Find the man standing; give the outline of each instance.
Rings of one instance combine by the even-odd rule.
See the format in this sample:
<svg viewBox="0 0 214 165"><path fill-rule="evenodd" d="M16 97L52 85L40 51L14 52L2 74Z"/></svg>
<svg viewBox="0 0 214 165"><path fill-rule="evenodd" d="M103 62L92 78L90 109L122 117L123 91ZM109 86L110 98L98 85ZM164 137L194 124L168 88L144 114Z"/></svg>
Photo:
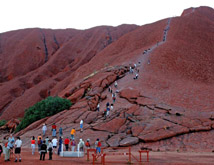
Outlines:
<svg viewBox="0 0 214 165"><path fill-rule="evenodd" d="M55 136L53 140L52 138L53 150L57 148L57 145L58 141L56 137ZM55 152L56 154L56 151Z"/></svg>
<svg viewBox="0 0 214 165"><path fill-rule="evenodd" d="M66 146L66 151L68 151L69 145L69 138L68 137L64 140L65 148Z"/></svg>
<svg viewBox="0 0 214 165"><path fill-rule="evenodd" d="M40 159L41 160L45 161L43 160L45 160L45 155L47 152L47 144L46 146L45 141L43 141L43 144L41 146Z"/></svg>
<svg viewBox="0 0 214 165"><path fill-rule="evenodd" d="M21 137L17 137L17 139L15 143L15 163L16 161L17 163L18 159L19 156L19 162L21 162L21 148L22 142L20 138ZM17 158L17 154L18 156Z"/></svg>
<svg viewBox="0 0 214 165"><path fill-rule="evenodd" d="M45 123L44 123L42 129L43 135L44 137L47 130L47 127Z"/></svg>
<svg viewBox="0 0 214 165"><path fill-rule="evenodd" d="M53 150L53 145L50 139L49 142L48 146L49 156L49 160L52 160Z"/></svg>
<svg viewBox="0 0 214 165"><path fill-rule="evenodd" d="M96 155L98 152L101 153L101 142L99 140L99 138L98 138L95 143L96 151Z"/></svg>
<svg viewBox="0 0 214 165"><path fill-rule="evenodd" d="M10 156L10 150L13 149L14 140L10 140L9 142L9 139L7 144L6 142L7 146L5 149L5 162L10 161L10 158L9 160Z"/></svg>

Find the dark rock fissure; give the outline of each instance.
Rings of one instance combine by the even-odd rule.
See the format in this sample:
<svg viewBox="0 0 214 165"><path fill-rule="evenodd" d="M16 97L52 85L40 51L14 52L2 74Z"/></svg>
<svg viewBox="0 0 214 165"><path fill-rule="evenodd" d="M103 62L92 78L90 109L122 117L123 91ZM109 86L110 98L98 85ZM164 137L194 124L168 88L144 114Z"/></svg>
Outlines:
<svg viewBox="0 0 214 165"><path fill-rule="evenodd" d="M48 60L48 49L46 43L46 39L45 35L41 29L40 28L41 34L42 32L44 46L45 52L45 64Z"/></svg>
<svg viewBox="0 0 214 165"><path fill-rule="evenodd" d="M56 43L57 47L56 51L60 48L59 44L56 38L55 33L54 36L54 42Z"/></svg>

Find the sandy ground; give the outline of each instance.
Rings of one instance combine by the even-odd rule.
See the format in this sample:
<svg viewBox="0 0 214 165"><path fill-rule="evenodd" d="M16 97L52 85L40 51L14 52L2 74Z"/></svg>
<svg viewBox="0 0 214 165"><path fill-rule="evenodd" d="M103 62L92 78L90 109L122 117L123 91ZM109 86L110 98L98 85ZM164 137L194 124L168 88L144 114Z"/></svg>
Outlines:
<svg viewBox="0 0 214 165"><path fill-rule="evenodd" d="M150 161L148 164L146 161L146 156L144 153L142 157L143 162L141 163L137 162L137 161L133 156L132 159L132 164L143 164L147 165L147 164L151 165L168 164L178 165L185 164L190 164L194 165L199 164L214 164L214 153L207 153L185 152L181 153L175 152L150 152ZM86 155L82 158L67 158L59 157L58 155L54 154L53 155L53 160L48 160L48 154L46 154L46 160L44 161L40 161L39 158L39 153L37 152L36 151L35 155L31 155L31 149L24 148L23 150L22 148L22 160L21 164L20 162L15 163L14 161L15 159L13 155L10 160L10 162L4 162L4 159L3 154L0 159L0 164L18 164L29 165L33 164L37 165L41 164L56 165L62 165L60 164L66 165L70 164L74 165L85 164L92 164L92 157L90 157L90 161L87 161L87 159ZM107 153L106 160L106 164L127 164L128 160L128 155L126 156L122 155L118 156L114 156L110 154L114 153L109 151L105 153ZM131 153L134 155L137 159L139 159L139 155L136 151ZM99 158L97 162L96 160L96 164L100 164L100 160ZM124 151L117 151L120 152L126 152Z"/></svg>

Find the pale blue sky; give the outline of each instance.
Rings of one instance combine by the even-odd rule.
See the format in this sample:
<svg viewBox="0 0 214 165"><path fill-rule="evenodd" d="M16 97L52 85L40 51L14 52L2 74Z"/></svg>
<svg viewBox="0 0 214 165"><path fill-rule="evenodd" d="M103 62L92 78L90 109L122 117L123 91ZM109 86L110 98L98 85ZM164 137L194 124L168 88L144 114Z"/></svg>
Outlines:
<svg viewBox="0 0 214 165"><path fill-rule="evenodd" d="M160 20L168 17L177 16L181 14L183 10L190 7L207 6L214 8L214 0L0 0L0 10L1 20L0 33L7 31L28 28L38 27L43 28L62 29L66 28L85 29L90 28L95 26L106 25L116 26L122 24L133 24L142 25Z"/></svg>

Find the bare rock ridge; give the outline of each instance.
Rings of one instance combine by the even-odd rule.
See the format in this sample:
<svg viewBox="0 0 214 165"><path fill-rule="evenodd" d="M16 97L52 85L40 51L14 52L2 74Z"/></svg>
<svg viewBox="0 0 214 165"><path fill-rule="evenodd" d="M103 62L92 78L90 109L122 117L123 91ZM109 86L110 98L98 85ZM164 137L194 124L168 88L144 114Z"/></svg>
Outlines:
<svg viewBox="0 0 214 165"><path fill-rule="evenodd" d="M76 139L81 138L85 139L90 138L93 142L99 136L104 146L126 146L133 145L137 147L158 150L212 151L214 146L213 138L214 132L214 64L214 15L214 10L207 7L185 9L180 17L165 19L145 26L125 25L114 27L97 27L83 31L71 29L63 30L28 29L0 34L0 66L2 71L0 77L0 119L6 119L22 117L24 113L24 109L45 98L50 95L63 97L69 99L74 105L69 109L47 118L39 120L18 133L22 137L24 145L28 145L30 137L41 132L42 123L46 123L48 127L48 134L51 134L51 126L53 122L62 127L65 136L70 134L71 127L77 129ZM112 103L112 94L108 90L109 85L116 93L116 100L109 116L105 119L103 112L107 102ZM134 67L137 63L135 70L139 70L138 79L134 79L135 73L130 73L130 66ZM79 125L80 119L84 119L84 131L80 134ZM100 110L98 113L96 109L98 103L100 103ZM116 80L119 87L113 86Z"/></svg>

